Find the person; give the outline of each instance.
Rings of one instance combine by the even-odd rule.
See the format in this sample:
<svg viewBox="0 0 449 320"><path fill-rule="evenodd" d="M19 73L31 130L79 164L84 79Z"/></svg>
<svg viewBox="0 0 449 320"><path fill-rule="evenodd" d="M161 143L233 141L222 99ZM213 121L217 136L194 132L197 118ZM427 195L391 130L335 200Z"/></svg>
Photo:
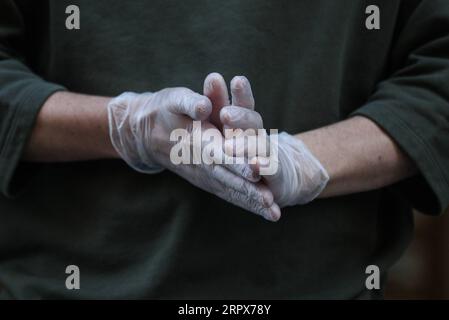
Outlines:
<svg viewBox="0 0 449 320"><path fill-rule="evenodd" d="M75 1L80 10L80 29L67 29L66 1L1 0L0 5L0 294L1 298L208 298L294 299L309 298L381 298L389 268L399 259L414 233L411 207L432 215L442 213L449 205L449 5L445 0L379 1L380 29L366 29L366 1L298 1L278 2L158 1ZM168 156L170 131L187 127L195 119L211 130L259 128L278 129L279 166L275 175L261 175L260 168L270 160L259 158L251 165L174 165ZM381 272L380 288L367 288L367 267L375 265ZM79 289L66 286L68 265L79 269ZM229 96L225 80L231 80Z"/></svg>

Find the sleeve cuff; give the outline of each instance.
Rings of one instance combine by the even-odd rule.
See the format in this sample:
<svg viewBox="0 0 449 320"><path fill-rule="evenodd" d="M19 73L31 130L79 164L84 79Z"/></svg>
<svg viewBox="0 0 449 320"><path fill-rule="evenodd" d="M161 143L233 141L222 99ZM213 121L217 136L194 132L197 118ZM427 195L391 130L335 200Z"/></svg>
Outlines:
<svg viewBox="0 0 449 320"><path fill-rule="evenodd" d="M11 122L6 133L6 138L2 146L0 146L0 192L9 197L14 197L20 190L21 182L15 183L15 178L22 154L32 131L39 111L49 96L56 92L66 90L63 86L41 81L39 83L35 83L22 93L22 97L18 103L14 105L14 114L10 119ZM23 179L16 179L21 181Z"/></svg>
<svg viewBox="0 0 449 320"><path fill-rule="evenodd" d="M369 103L352 113L351 116L357 115L366 117L373 121L383 129L408 155L415 163L422 177L421 181L427 183L420 183L418 190L412 197L408 197L409 201L414 207L416 203L413 198L422 196L428 193L429 190L422 190L430 187L434 197L430 201L435 203L428 203L416 209L427 211L424 213L436 214L440 214L448 208L449 204L449 171L445 168L442 160L438 153L435 149L418 131L413 129L412 124L405 120L401 113L396 111L395 105L388 105L378 101L374 101ZM410 179L415 182L418 179Z"/></svg>

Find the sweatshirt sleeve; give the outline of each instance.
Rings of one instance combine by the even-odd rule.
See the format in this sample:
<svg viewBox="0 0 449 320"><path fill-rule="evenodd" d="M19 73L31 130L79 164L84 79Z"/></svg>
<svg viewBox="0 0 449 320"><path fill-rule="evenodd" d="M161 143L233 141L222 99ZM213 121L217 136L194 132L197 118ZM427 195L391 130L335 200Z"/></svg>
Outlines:
<svg viewBox="0 0 449 320"><path fill-rule="evenodd" d="M399 28L390 56L390 76L379 84L367 103L352 114L370 118L386 131L410 157L419 169L419 175L395 185L392 189L404 197L415 208L429 214L439 214L449 207L449 0L423 0L421 1L403 1L405 10L411 12Z"/></svg>
<svg viewBox="0 0 449 320"><path fill-rule="evenodd" d="M26 30L23 15L13 0L0 0L0 7L0 192L8 197L13 195L12 181L18 170L21 156L40 108L51 94L64 88L56 84L50 83L33 73L27 64L25 57L26 39Z"/></svg>

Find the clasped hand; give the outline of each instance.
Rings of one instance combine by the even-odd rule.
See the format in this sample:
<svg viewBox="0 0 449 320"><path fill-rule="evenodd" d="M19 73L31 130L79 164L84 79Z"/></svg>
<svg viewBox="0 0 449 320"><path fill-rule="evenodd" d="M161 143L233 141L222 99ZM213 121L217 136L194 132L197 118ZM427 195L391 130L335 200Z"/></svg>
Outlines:
<svg viewBox="0 0 449 320"><path fill-rule="evenodd" d="M170 151L175 143L169 137L175 129L184 129L193 134L193 121L201 121L201 130L217 130L220 135L227 129L263 129L262 117L254 109L254 100L249 81L243 77L235 77L231 82L232 105L230 102L226 84L221 74L212 73L205 79L203 96L186 88L171 88L152 93L139 94L128 92L122 94L111 101L108 106L110 135L112 143L119 154L130 166L139 172L153 174L167 169L187 180L192 184L229 202L261 216L270 221L278 221L281 215L280 207L306 203L314 199L322 190L327 183L328 175L317 159L312 155L301 141L285 133L280 134L276 141L277 157L269 157L256 155L250 160L240 153L248 146L244 142L239 149L239 141L245 138L245 133L231 140L213 141L221 145L216 150L222 150L223 154L215 154L214 158L224 158L228 160L221 163L175 164L170 160ZM261 167L269 165L271 161L277 161L277 173L267 176L261 176ZM200 150L208 146L208 141L201 141ZM247 161L236 161L243 158Z"/></svg>

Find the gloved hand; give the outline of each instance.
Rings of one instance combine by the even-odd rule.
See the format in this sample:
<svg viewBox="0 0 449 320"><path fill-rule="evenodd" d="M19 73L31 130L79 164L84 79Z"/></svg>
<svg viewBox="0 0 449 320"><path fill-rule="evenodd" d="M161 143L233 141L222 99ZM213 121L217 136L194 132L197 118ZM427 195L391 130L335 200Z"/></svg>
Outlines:
<svg viewBox="0 0 449 320"><path fill-rule="evenodd" d="M170 151L176 142L170 141L170 135L174 129L185 129L193 134L193 120L204 120L208 118L213 110L209 99L185 88L172 88L153 93L138 94L129 92L121 95L111 101L108 106L109 124L111 141L118 153L131 167L140 172L147 173L156 173L164 169L168 169L182 177L197 187L214 194L227 201L264 217L268 220L275 221L279 219L280 210L277 204L273 202L273 196L270 190L261 183L256 183L251 170L246 166L239 165L175 164L170 160ZM202 130L214 129L214 126L206 121L202 121Z"/></svg>
<svg viewBox="0 0 449 320"><path fill-rule="evenodd" d="M315 199L325 187L329 179L328 174L317 158L312 154L303 142L284 132L277 135L267 136L267 150L275 150L274 154L257 154L248 159L255 173L261 173L261 168L278 168L274 174L263 175L263 179L273 193L275 201L282 207L308 203ZM232 83L239 88L246 101L245 108L233 106L225 107L220 110L220 118L224 126L230 128L251 129L258 129L263 128L262 116L254 110L254 100L249 81L244 77L235 77ZM251 154L250 146L245 141L250 141L243 135L236 139L226 141L225 148L227 154L237 157Z"/></svg>
<svg viewBox="0 0 449 320"><path fill-rule="evenodd" d="M234 77L230 84L232 99L232 103L230 106L229 96L225 80L219 73L211 73L206 78L204 85L204 95L208 97L212 103L213 109L210 118L211 123L217 127L224 130L229 129L239 130L254 129L263 129L263 124L261 116L257 112L239 113L242 108L254 110L255 104L251 88L249 82L245 77L241 76ZM232 124L236 127L231 127L227 125L227 120L229 116L233 120ZM247 116L255 117L255 119L251 119L239 118Z"/></svg>

